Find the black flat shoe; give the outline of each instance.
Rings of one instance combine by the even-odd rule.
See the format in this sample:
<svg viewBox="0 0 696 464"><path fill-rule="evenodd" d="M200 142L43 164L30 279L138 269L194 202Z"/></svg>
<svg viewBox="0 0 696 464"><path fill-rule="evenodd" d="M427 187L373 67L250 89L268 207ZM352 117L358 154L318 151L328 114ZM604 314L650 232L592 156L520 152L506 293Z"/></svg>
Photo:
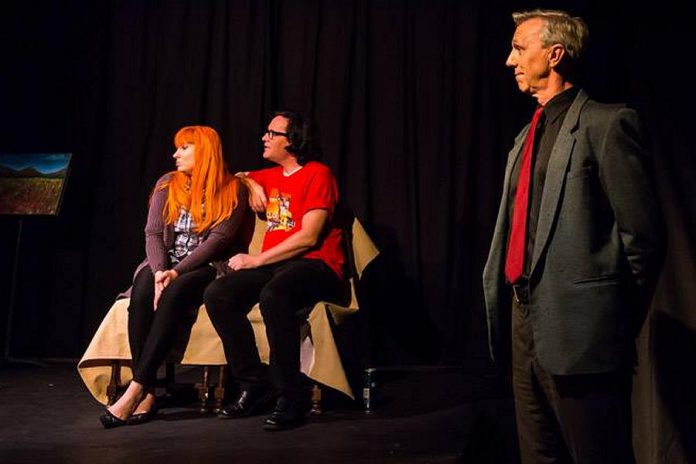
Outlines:
<svg viewBox="0 0 696 464"><path fill-rule="evenodd" d="M107 409L99 418L102 425L105 429L108 429L122 426L127 425L128 421L119 418L113 414Z"/></svg>
<svg viewBox="0 0 696 464"><path fill-rule="evenodd" d="M271 415L264 420L263 425L264 430L269 431L280 431L295 428L303 424L306 419L306 415L310 408L310 402L301 400L291 401L281 396L277 401L276 405Z"/></svg>
<svg viewBox="0 0 696 464"><path fill-rule="evenodd" d="M268 398L265 388L255 388L247 390L242 390L237 399L228 405L222 408L218 414L218 418L224 419L228 419L246 417L253 415L256 412L264 405Z"/></svg>
<svg viewBox="0 0 696 464"><path fill-rule="evenodd" d="M140 425L149 422L156 416L158 411L157 406L153 404L150 410L145 412L132 414L127 420L127 425Z"/></svg>

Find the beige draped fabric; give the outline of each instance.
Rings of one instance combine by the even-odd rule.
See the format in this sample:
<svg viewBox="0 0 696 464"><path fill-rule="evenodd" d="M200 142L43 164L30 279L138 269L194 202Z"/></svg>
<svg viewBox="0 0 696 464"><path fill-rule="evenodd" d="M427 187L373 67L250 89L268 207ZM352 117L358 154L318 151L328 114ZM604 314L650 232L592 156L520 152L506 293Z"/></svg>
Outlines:
<svg viewBox="0 0 696 464"><path fill-rule="evenodd" d="M302 344L301 355L301 369L310 378L321 384L331 387L354 399L353 394L344 371L331 329L330 316L336 324L340 324L344 318L358 310L353 279L360 279L366 267L380 253L358 220L354 218L351 230L351 243L356 275L351 278L352 299L347 307L321 301L315 305L308 317L309 330ZM129 299L125 298L115 302L101 323L77 367L79 373L87 388L97 401L107 404L107 387L111 378L112 360L122 360L120 378L125 384L132 379L127 323ZM225 365L226 361L221 342L208 317L205 307L201 306L180 361L181 365ZM262 362L268 363L269 348L262 317L257 304L249 314ZM251 252L259 249L264 229L264 223L257 220L256 231L250 247Z"/></svg>

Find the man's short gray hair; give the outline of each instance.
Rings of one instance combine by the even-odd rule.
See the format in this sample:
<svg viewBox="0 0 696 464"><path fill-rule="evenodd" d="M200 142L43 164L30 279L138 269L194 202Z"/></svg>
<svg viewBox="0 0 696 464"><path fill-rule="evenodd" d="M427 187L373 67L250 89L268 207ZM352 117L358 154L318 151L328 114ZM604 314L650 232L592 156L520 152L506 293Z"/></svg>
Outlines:
<svg viewBox="0 0 696 464"><path fill-rule="evenodd" d="M511 15L516 26L530 19L539 18L544 21L544 27L541 34L541 40L545 47L555 44L561 44L565 49L571 61L577 62L581 57L588 39L589 32L585 21L579 17L574 17L563 11L559 10L552 10L537 9L529 11L516 12Z"/></svg>

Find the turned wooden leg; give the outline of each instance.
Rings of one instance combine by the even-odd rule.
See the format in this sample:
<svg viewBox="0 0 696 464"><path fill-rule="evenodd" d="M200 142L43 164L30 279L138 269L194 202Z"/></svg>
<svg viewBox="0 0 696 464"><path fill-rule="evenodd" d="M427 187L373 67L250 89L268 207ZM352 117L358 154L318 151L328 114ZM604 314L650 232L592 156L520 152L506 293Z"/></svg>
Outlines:
<svg viewBox="0 0 696 464"><path fill-rule="evenodd" d="M222 365L223 366L219 366L218 381L216 388L214 390L214 405L213 412L219 413L223 406L224 399L225 393L225 380L226 366Z"/></svg>
<svg viewBox="0 0 696 464"><path fill-rule="evenodd" d="M121 383L120 376L121 365L120 360L111 360L111 374L109 383L107 387L107 395L108 401L107 406L111 405L116 402L118 389Z"/></svg>
<svg viewBox="0 0 696 464"><path fill-rule="evenodd" d="M322 407L321 403L322 397L322 392L321 388L318 384L314 384L312 388L311 397L312 406L311 407L310 414L314 415L318 415L322 413Z"/></svg>
<svg viewBox="0 0 696 464"><path fill-rule="evenodd" d="M203 374L202 383L198 384L198 388L200 407L199 411L203 414L208 412L208 408L209 388L209 366L203 366Z"/></svg>

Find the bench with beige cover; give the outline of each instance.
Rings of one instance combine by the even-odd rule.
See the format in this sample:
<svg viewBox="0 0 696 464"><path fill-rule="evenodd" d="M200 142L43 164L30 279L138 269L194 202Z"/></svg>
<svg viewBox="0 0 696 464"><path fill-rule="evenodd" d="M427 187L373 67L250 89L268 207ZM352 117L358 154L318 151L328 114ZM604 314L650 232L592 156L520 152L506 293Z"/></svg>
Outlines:
<svg viewBox="0 0 696 464"><path fill-rule="evenodd" d="M302 338L301 353L301 371L316 383L312 395L314 412L320 412L321 386L328 386L354 399L334 338L331 324L341 324L345 318L358 310L355 285L362 277L367 266L379 253L357 218L351 215L345 223L345 241L348 246L348 267L351 291L350 301L346 306L324 301L318 302L309 312L300 334ZM96 400L104 404L111 404L116 400L119 389L130 381L132 377L130 352L127 327L129 299L125 298L116 301L107 313L78 364L78 371L87 388ZM214 398L213 410L218 410L223 405L226 361L221 341L211 323L203 304L199 309L187 340L183 340L183 349L174 350L170 359L182 365L203 366L202 381L197 385L202 412L209 409L210 397ZM257 303L247 317L252 323L260 359L268 364L269 348L263 320ZM257 219L253 238L249 248L250 253L257 253L260 248L265 230L265 222ZM216 386L210 386L211 369L218 370ZM173 372L172 364L168 364L168 373Z"/></svg>

